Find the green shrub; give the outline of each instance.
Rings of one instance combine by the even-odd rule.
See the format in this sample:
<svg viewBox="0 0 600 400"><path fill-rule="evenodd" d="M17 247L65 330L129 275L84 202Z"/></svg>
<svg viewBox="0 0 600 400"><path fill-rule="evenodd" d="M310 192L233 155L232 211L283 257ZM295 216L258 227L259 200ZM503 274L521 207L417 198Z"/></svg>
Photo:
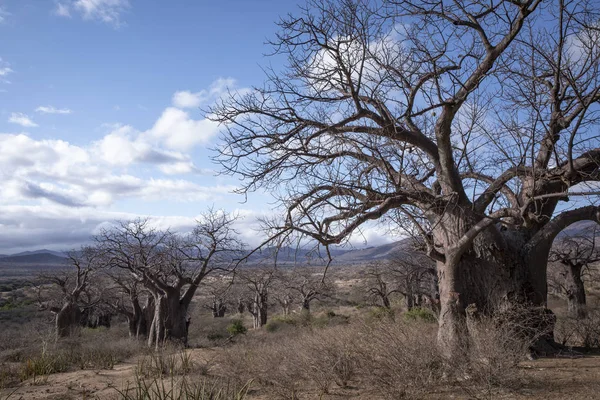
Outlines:
<svg viewBox="0 0 600 400"><path fill-rule="evenodd" d="M404 318L409 321L421 321L431 323L437 322L436 316L434 315L432 311L426 308L415 307L408 311L403 314Z"/></svg>
<svg viewBox="0 0 600 400"><path fill-rule="evenodd" d="M237 320L232 320L231 324L227 327L227 330L231 336L236 336L240 334L246 334L247 330L247 328L243 325L243 321L236 319Z"/></svg>

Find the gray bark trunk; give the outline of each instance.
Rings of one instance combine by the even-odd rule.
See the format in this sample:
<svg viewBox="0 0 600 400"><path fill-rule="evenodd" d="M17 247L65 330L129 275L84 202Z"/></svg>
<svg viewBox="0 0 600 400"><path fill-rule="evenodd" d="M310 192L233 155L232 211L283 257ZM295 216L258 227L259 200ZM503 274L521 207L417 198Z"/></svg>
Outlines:
<svg viewBox="0 0 600 400"><path fill-rule="evenodd" d="M566 287L568 307L568 316L572 318L581 319L586 318L586 297L584 283L581 277L582 265L576 264L571 264L566 267L568 268L566 278Z"/></svg>
<svg viewBox="0 0 600 400"><path fill-rule="evenodd" d="M77 304L70 302L66 302L60 310L56 314L55 322L57 339L71 336L80 332L81 312Z"/></svg>
<svg viewBox="0 0 600 400"><path fill-rule="evenodd" d="M453 260L452 255L446 255L446 263L438 262L438 277L440 293L440 307L438 342L445 356L449 358L458 358L469 344L469 336L473 332L468 332L466 322L466 308L472 305L483 314L511 309L515 305L521 305L545 307L547 296L546 269L549 246L530 249L524 247L525 240L513 232L507 233L501 240L484 231L475 241L471 249L463 254L458 260ZM553 342L552 332L540 336L538 348L547 348L546 342ZM539 328L552 331L552 327Z"/></svg>

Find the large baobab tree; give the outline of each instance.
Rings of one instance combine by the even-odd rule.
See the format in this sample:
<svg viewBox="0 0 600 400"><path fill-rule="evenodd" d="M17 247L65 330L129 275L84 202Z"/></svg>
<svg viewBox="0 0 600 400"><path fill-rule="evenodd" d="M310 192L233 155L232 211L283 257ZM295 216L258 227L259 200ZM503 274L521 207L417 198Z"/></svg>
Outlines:
<svg viewBox="0 0 600 400"><path fill-rule="evenodd" d="M153 298L154 309L153 318L148 335L148 344L157 346L168 339L187 344L189 321L188 310L194 295L202 281L210 274L216 271L227 271L233 267L242 247L232 226L236 218L224 212L211 210L201 216L196 226L191 234L183 236L151 227L148 220L137 220L118 223L114 228L105 230L96 236L96 243L107 259L109 267L125 270L148 290Z"/></svg>
<svg viewBox="0 0 600 400"><path fill-rule="evenodd" d="M600 144L597 119L600 96L598 3L594 1L491 0L487 2L450 0L330 0L322 2L312 1L296 15L283 19L274 43L275 53L288 59L283 70L268 70L266 84L242 95L235 93L210 110L210 117L223 124L224 131L218 157L225 171L244 177L243 193L259 189L281 194L281 219L271 221L272 237L281 237L294 232L317 240L321 245L338 244L371 221L409 221L423 234L429 255L437 261L440 291L439 344L449 358L463 349L466 330L465 309L473 303L481 311L521 301L544 307L547 297L546 272L548 252L557 233L578 220L600 220L595 187L588 185L600 179Z"/></svg>
<svg viewBox="0 0 600 400"><path fill-rule="evenodd" d="M584 274L588 271L590 264L600 261L600 251L596 242L599 239L595 236L598 230L594 229L591 235L580 234L575 236L565 236L555 241L550 253L549 260L556 263L561 267L559 271L559 277L553 281L567 297L568 315L573 318L584 318L586 315L586 296L583 278Z"/></svg>

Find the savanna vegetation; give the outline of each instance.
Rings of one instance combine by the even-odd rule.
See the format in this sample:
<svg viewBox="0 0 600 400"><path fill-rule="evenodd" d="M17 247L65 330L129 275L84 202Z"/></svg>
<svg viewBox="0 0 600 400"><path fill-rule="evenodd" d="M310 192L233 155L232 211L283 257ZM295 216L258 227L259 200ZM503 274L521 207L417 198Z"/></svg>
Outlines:
<svg viewBox="0 0 600 400"><path fill-rule="evenodd" d="M69 254L69 269L48 274L21 290L29 300L4 302L8 312L36 305L54 320L51 324L43 317L2 330L0 386L21 388L22 382L43 386L59 371L126 369L129 378L119 386L112 378L93 390L93 395L140 399L321 398L332 396L363 398L565 398L559 382L582 383L589 374L539 373L537 357L577 357L600 346L600 309L597 304L597 226L599 222L600 136L597 132L600 95L600 9L594 1L495 0L491 1L433 0L309 0L298 13L281 19L273 53L286 61L282 70L267 69L264 85L242 93L231 92L206 114L221 125L223 132L216 159L224 172L242 178L241 194L263 189L278 194L274 215L262 221L266 240L256 249L245 248L234 228L236 216L210 209L187 235L153 228L149 220L122 221L98 233L88 246ZM368 265L339 267L332 264L332 250L374 223L414 238L414 248L378 258ZM278 252L292 244L321 254L321 269L281 264ZM594 385L568 386L583 397L596 395Z"/></svg>

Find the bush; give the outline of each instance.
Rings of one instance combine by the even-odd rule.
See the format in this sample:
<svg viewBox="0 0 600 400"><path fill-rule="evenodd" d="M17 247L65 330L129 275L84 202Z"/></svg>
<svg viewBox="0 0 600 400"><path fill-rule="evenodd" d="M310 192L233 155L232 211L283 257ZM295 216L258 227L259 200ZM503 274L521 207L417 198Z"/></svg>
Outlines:
<svg viewBox="0 0 600 400"><path fill-rule="evenodd" d="M247 333L247 329L244 325L242 320L236 319L237 320L232 320L231 324L226 328L230 335L234 337L241 334L245 334Z"/></svg>
<svg viewBox="0 0 600 400"><path fill-rule="evenodd" d="M410 310L405 312L403 315L404 318L409 321L421 321L429 323L433 323L437 322L436 317L432 311L426 308L415 307Z"/></svg>
<svg viewBox="0 0 600 400"><path fill-rule="evenodd" d="M581 319L568 318L568 317L558 319L556 326L555 334L557 342L569 346L580 346L588 349L600 347L600 310L589 310L586 317Z"/></svg>
<svg viewBox="0 0 600 400"><path fill-rule="evenodd" d="M246 396L250 382L240 387L219 380L204 378L198 383L191 383L188 379L184 377L178 380L172 379L168 382L159 379L145 380L137 376L132 386L128 385L124 390L115 389L119 399L128 400L207 400L243 400Z"/></svg>

